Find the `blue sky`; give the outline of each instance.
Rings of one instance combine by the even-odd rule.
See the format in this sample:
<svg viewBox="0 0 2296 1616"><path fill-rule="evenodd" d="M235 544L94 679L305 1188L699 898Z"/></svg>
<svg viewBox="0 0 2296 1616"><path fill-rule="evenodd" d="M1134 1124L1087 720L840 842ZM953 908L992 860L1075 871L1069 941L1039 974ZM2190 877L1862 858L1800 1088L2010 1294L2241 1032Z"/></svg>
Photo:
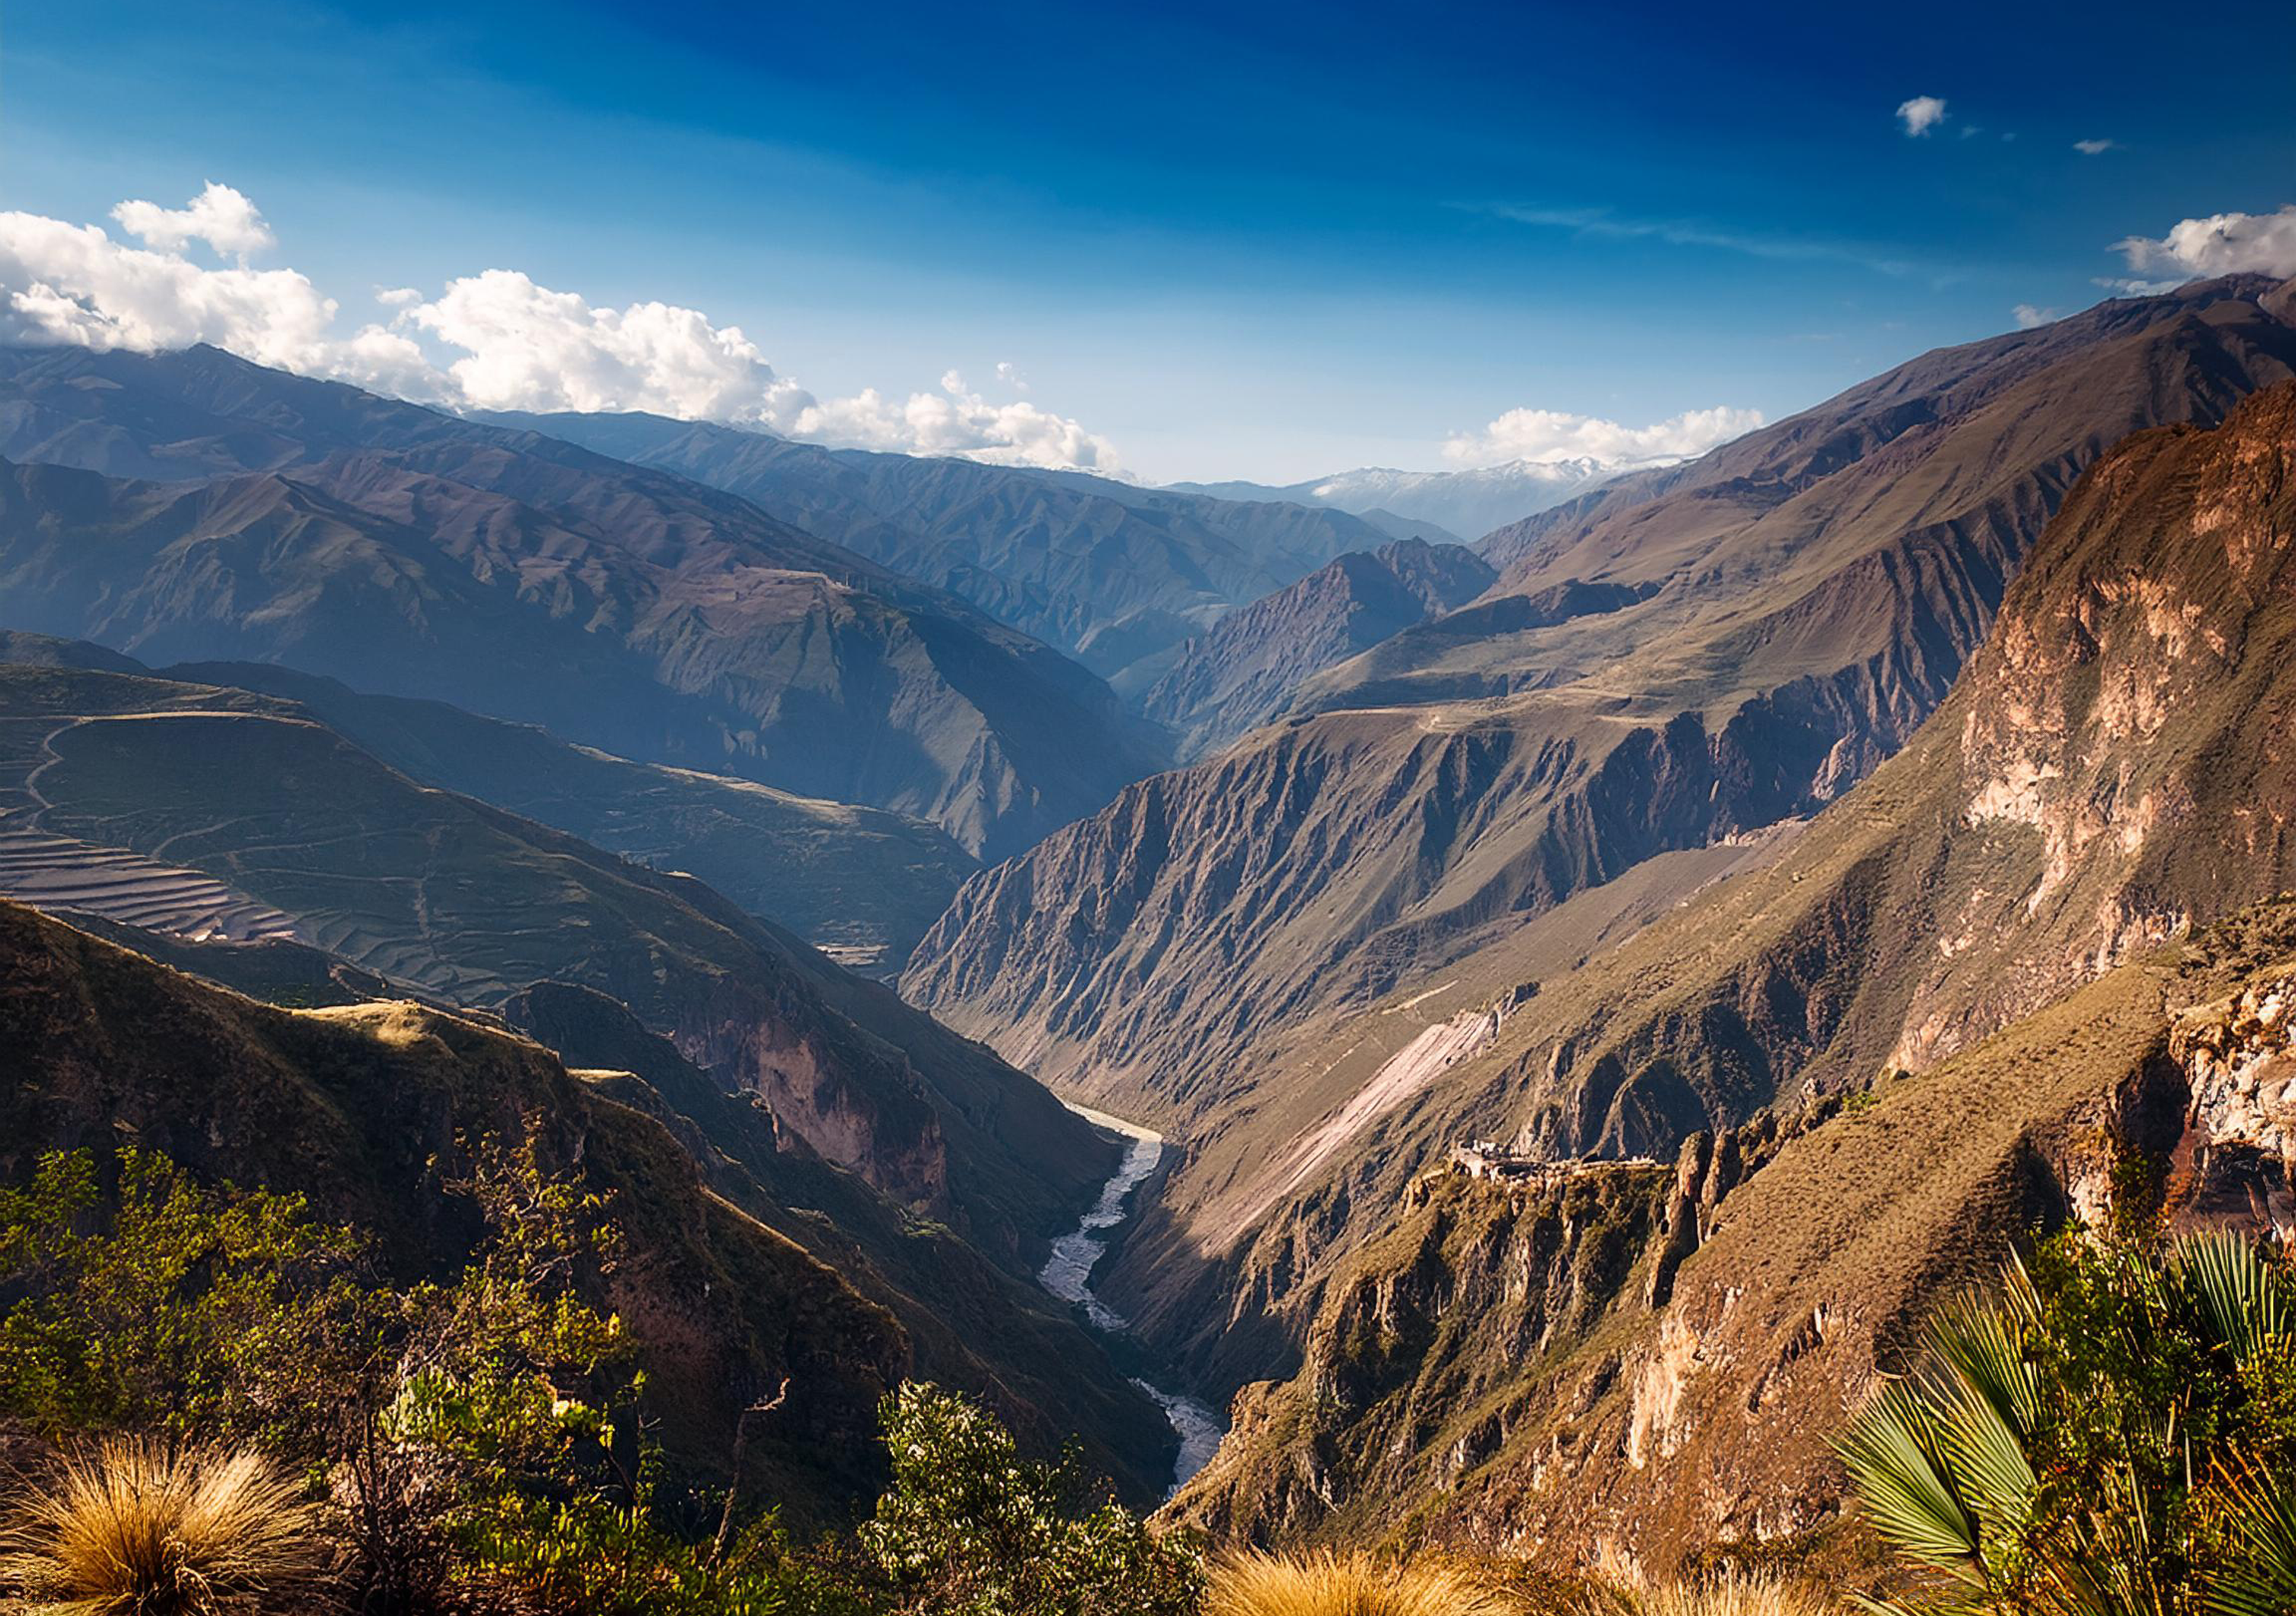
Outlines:
<svg viewBox="0 0 2296 1616"><path fill-rule="evenodd" d="M99 224L123 197L179 204L212 179L247 193L278 240L263 262L299 268L365 321L370 291L509 267L603 307L658 299L739 326L780 372L820 394L930 390L954 366L984 391L999 361L1017 365L1033 402L1106 437L1141 476L1292 479L1367 463L1439 468L1445 441L1520 406L1643 422L1722 404L1782 415L1923 349L2010 328L2015 306L2070 311L2104 296L2094 281L2127 272L2110 244L2195 216L2296 203L2296 60L2283 5L2218 6L2188 26L2158 7L1972 5L1716 8L840 6L153 4L87 1L12 12L0 76L0 198L9 209ZM1943 98L1944 120L1915 138L1896 110L1920 94Z"/></svg>

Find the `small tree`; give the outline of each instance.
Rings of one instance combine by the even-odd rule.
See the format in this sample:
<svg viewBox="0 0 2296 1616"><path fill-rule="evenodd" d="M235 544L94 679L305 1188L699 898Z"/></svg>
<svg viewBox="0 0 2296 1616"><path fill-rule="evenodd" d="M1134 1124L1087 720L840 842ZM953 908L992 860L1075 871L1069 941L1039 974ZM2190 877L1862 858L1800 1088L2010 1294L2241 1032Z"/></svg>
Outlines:
<svg viewBox="0 0 2296 1616"><path fill-rule="evenodd" d="M1056 1466L1024 1460L1004 1426L977 1405L936 1387L911 1382L888 1396L880 1406L894 1480L860 1533L862 1546L897 1611L914 1616L1192 1616L1202 1595L1201 1562L1187 1546L1155 1536L1141 1520L1111 1499L1089 1497L1072 1454Z"/></svg>
<svg viewBox="0 0 2296 1616"><path fill-rule="evenodd" d="M26 1186L0 1189L0 1407L48 1437L113 1430L252 1440L303 1459L314 1456L313 1432L326 1429L379 1328L374 1293L357 1280L359 1244L347 1231L314 1221L301 1197L200 1185L163 1156L130 1149L119 1156L117 1193L107 1217L94 1159L86 1153L44 1154Z"/></svg>

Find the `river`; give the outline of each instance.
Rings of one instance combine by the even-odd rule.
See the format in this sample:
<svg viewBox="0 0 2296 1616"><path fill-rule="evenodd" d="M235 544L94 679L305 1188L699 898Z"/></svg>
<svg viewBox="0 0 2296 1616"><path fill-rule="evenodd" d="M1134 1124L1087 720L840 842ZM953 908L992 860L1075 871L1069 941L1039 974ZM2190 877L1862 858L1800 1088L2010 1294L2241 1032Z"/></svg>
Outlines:
<svg viewBox="0 0 2296 1616"><path fill-rule="evenodd" d="M1098 1298L1090 1285L1093 1270L1106 1250L1110 1235L1128 1217L1128 1202L1160 1165L1165 1146L1161 1135L1122 1119L1073 1103L1069 1108L1096 1126L1123 1136L1127 1142L1123 1156L1095 1205L1084 1214L1076 1230L1057 1239L1038 1276L1041 1285L1058 1298L1082 1307L1092 1326L1111 1333L1128 1333L1128 1322ZM1176 1492L1210 1460L1226 1431L1214 1410L1197 1399L1136 1378L1133 1382L1159 1405L1181 1440L1170 1492Z"/></svg>

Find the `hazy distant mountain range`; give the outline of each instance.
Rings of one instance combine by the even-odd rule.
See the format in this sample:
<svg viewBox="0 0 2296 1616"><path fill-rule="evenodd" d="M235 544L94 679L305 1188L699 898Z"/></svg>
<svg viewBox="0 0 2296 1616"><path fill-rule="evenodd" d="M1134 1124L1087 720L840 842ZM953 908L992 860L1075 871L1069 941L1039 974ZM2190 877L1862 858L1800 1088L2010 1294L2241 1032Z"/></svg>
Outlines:
<svg viewBox="0 0 2296 1616"><path fill-rule="evenodd" d="M204 347L150 356L64 348L0 349L0 592L11 628L96 641L150 661L279 660L374 693L438 699L644 761L726 772L808 796L889 808L938 823L972 853L1002 857L1091 808L1162 760L1157 737L1125 716L1103 681L1053 649L962 600L692 479L605 457L570 443L284 373Z"/></svg>
<svg viewBox="0 0 2296 1616"><path fill-rule="evenodd" d="M1433 540L1472 540L1497 528L1560 504L1617 476L1653 463L1608 462L1584 456L1548 462L1521 460L1488 467L1428 472L1368 467L1281 487L1242 481L1168 484L1171 489L1243 502L1280 501L1325 506L1357 514L1398 537L1416 537Z"/></svg>
<svg viewBox="0 0 2296 1616"><path fill-rule="evenodd" d="M1145 687L1180 644L1232 610L1292 583L1344 552L1376 548L1388 532L1326 502L1220 498L1147 488L1087 474L1001 467L964 459L828 448L742 428L625 414L489 416L637 464L659 468L738 496L778 519L967 600L1000 621L1059 648L1124 690Z"/></svg>

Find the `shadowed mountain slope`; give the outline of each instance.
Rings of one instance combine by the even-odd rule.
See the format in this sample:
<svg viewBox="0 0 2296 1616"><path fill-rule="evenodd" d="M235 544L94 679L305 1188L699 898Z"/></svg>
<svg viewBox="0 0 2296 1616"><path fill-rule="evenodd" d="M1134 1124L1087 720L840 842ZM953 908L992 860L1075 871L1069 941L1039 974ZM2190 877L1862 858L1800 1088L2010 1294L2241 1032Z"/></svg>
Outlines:
<svg viewBox="0 0 2296 1616"><path fill-rule="evenodd" d="M2006 581L2081 468L2130 430L2164 422L2215 422L2251 390L2296 375L2296 290L2250 277L2111 304L2047 329L1927 357L1816 411L1562 513L1486 598L1399 636L1309 685L1299 703L1349 702L1259 730L1212 760L1131 786L1106 809L968 884L911 961L904 991L1052 1081L1185 1136L1260 1040L1324 1006L1365 1002L1465 956L1574 893L1611 880L1656 853L1719 842L1822 808L1898 747L1934 708L1989 627Z"/></svg>
<svg viewBox="0 0 2296 1616"><path fill-rule="evenodd" d="M1016 1267L1092 1196L1114 1153L1033 1082L900 1002L890 990L843 971L775 925L747 915L696 881L631 865L558 832L447 792L422 788L288 703L244 691L80 669L0 667L0 824L97 852L115 848L206 875L290 918L297 940L445 1004L493 1010L536 980L576 981L615 997L726 1086L759 1094L794 1134L901 1202L931 1210Z"/></svg>
<svg viewBox="0 0 2296 1616"><path fill-rule="evenodd" d="M643 759L740 775L802 794L890 808L938 822L971 851L1010 852L1099 803L1156 761L1153 740L1122 717L1106 687L1079 667L955 598L775 520L746 502L668 473L630 467L572 446L271 371L204 348L153 356L65 349L0 349L0 455L19 463L0 478L0 583L13 627L100 642L147 660L282 660L379 693L441 700Z"/></svg>
<svg viewBox="0 0 2296 1616"><path fill-rule="evenodd" d="M466 1136L532 1136L546 1169L578 1170L594 1188L613 1193L632 1247L602 1298L628 1320L647 1359L652 1411L674 1455L708 1472L726 1466L736 1411L788 1375L792 1391L784 1421L765 1433L772 1473L800 1505L824 1511L868 1489L872 1399L906 1368L908 1346L897 1322L796 1244L704 1187L691 1160L661 1126L575 1077L541 1046L469 1021L398 1002L303 1013L275 1009L201 982L18 906L0 901L0 1045L9 1051L11 1080L0 1095L0 1172L18 1177L45 1149L112 1148L124 1136L205 1176L306 1194L321 1215L353 1223L376 1238L388 1266L403 1280L439 1274L467 1251L479 1228L474 1209L448 1192Z"/></svg>
<svg viewBox="0 0 2296 1616"><path fill-rule="evenodd" d="M439 702L363 694L334 681L271 664L203 663L167 668L164 678L260 691L291 701L364 750L416 781L470 796L557 828L648 867L688 873L758 917L780 923L843 962L871 972L898 964L976 864L938 826L882 810L801 797L731 776L634 762L557 740L541 728L487 718Z"/></svg>
<svg viewBox="0 0 2296 1616"><path fill-rule="evenodd" d="M1141 707L1146 716L1176 730L1183 761L1214 751L1283 711L1292 695L1307 678L1409 627L1482 594L1496 574L1464 547L1407 539L1339 557L1296 583L1226 615L1207 634L1187 643L1172 667L1148 693Z"/></svg>
<svg viewBox="0 0 2296 1616"><path fill-rule="evenodd" d="M1174 648L1233 608L1287 585L1343 552L1377 546L1385 530L1356 516L1300 502L1234 501L1130 485L1103 478L810 445L725 426L638 414L499 415L496 417L636 463L661 468L742 496L778 517L969 600L996 619L1069 652L1090 669L1130 688L1143 685Z"/></svg>
<svg viewBox="0 0 2296 1616"><path fill-rule="evenodd" d="M612 1201L630 1245L598 1298L630 1324L649 1376L649 1406L676 1460L693 1474L723 1478L736 1413L788 1377L790 1399L750 1455L751 1472L800 1517L836 1519L876 1488L875 1399L906 1374L927 1374L982 1395L1043 1453L1082 1431L1088 1458L1137 1497L1154 1497L1169 1433L1069 1318L1021 1278L998 1271L946 1230L916 1230L865 1186L777 1133L772 1114L722 1092L611 1002L583 989L545 984L510 1006L605 1070L570 1071L556 1054L493 1026L406 1002L373 1002L299 1013L256 1003L0 901L0 1035L14 1079L0 1100L0 1177L18 1177L40 1150L112 1146L123 1135L206 1176L304 1193L321 1213L367 1231L398 1278L434 1276L457 1259L477 1231L474 1210L451 1190L466 1138L532 1136L545 1169L575 1171Z"/></svg>

